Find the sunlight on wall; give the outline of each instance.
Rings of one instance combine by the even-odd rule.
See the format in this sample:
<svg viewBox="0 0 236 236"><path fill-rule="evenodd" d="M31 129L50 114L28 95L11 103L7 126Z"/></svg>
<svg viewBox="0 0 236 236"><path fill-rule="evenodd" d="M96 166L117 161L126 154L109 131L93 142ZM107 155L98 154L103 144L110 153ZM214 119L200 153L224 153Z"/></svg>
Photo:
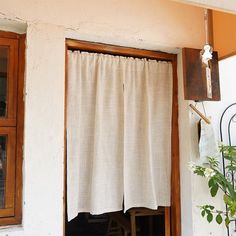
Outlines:
<svg viewBox="0 0 236 236"><path fill-rule="evenodd" d="M236 54L236 43L235 45L236 39L236 14L231 14L215 11L213 11L213 28L214 46L214 50L218 51L218 54L219 58L225 57L234 54Z"/></svg>

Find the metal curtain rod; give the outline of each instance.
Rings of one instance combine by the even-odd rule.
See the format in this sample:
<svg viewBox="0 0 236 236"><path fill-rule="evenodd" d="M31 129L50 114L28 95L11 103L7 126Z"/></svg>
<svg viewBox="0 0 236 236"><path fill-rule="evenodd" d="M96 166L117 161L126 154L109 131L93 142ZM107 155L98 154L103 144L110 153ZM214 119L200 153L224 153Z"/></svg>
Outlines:
<svg viewBox="0 0 236 236"><path fill-rule="evenodd" d="M191 104L189 105L197 114L198 115L208 124L210 124L211 123L209 119L205 116L195 107Z"/></svg>

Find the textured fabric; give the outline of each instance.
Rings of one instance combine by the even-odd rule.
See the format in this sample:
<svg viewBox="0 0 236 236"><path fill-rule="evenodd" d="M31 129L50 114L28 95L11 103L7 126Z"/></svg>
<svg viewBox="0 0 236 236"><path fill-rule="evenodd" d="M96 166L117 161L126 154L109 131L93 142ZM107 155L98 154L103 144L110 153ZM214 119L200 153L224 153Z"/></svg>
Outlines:
<svg viewBox="0 0 236 236"><path fill-rule="evenodd" d="M77 216L78 212L89 212L93 214L100 214L106 212L121 210L123 198L123 96L123 82L120 78L119 63L119 58L115 58L111 60L112 56L104 56L96 54L73 52L69 52L68 60L68 109L67 138L68 142L67 163L67 186L68 208L68 218L69 220Z"/></svg>
<svg viewBox="0 0 236 236"><path fill-rule="evenodd" d="M212 125L213 124L208 124L203 120L201 118L200 123L200 131L199 150L199 154L201 159L203 163L208 161L208 158L206 157L217 155L219 151L218 150L217 143L215 138L214 131Z"/></svg>
<svg viewBox="0 0 236 236"><path fill-rule="evenodd" d="M134 207L146 207L155 209L159 206L170 206L171 148L172 84L172 63L150 60L129 58L107 55L68 51L68 90L67 133L67 188L68 220L74 218L78 212L89 212L93 214L123 210L123 195L125 210Z"/></svg>
<svg viewBox="0 0 236 236"><path fill-rule="evenodd" d="M124 82L124 105L124 161L124 205L126 210L132 207L145 207L155 209L159 206L170 206L171 160L171 128L172 106L172 64L165 62L161 62L129 59L126 64L125 71L126 76Z"/></svg>

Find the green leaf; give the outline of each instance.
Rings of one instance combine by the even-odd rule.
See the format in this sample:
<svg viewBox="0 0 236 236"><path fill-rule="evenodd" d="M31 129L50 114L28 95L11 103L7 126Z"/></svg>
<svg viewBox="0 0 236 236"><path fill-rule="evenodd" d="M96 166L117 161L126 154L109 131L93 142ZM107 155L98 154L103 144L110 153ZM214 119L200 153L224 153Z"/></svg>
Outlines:
<svg viewBox="0 0 236 236"><path fill-rule="evenodd" d="M222 145L221 148L220 152L221 151L223 153L224 157L235 157L236 155L236 148L231 146L226 146Z"/></svg>
<svg viewBox="0 0 236 236"><path fill-rule="evenodd" d="M216 222L219 224L221 224L223 220L221 215L219 213L216 217Z"/></svg>
<svg viewBox="0 0 236 236"><path fill-rule="evenodd" d="M211 205L208 205L208 208L210 208L210 210L213 210L215 207Z"/></svg>
<svg viewBox="0 0 236 236"><path fill-rule="evenodd" d="M235 158L230 156L224 156L224 160L225 159L229 161L235 162Z"/></svg>
<svg viewBox="0 0 236 236"><path fill-rule="evenodd" d="M230 206L229 207L229 212L231 217L234 217L236 213L236 202L234 201L232 201Z"/></svg>
<svg viewBox="0 0 236 236"><path fill-rule="evenodd" d="M210 191L212 197L215 197L217 193L219 188L218 185L219 184L214 184L216 185L213 185Z"/></svg>
<svg viewBox="0 0 236 236"><path fill-rule="evenodd" d="M206 212L204 209L201 213L202 217L204 217Z"/></svg>
<svg viewBox="0 0 236 236"><path fill-rule="evenodd" d="M212 178L208 181L208 185L210 189L214 184L214 179Z"/></svg>
<svg viewBox="0 0 236 236"><path fill-rule="evenodd" d="M213 214L211 213L210 212L207 216L207 220L209 223L212 222L213 218Z"/></svg>
<svg viewBox="0 0 236 236"><path fill-rule="evenodd" d="M227 166L226 168L231 171L236 171L236 166Z"/></svg>
<svg viewBox="0 0 236 236"><path fill-rule="evenodd" d="M206 213L209 214L211 213L211 211L207 209L205 209Z"/></svg>
<svg viewBox="0 0 236 236"><path fill-rule="evenodd" d="M225 219L225 225L228 226L230 222L229 218L227 216Z"/></svg>
<svg viewBox="0 0 236 236"><path fill-rule="evenodd" d="M231 204L231 200L229 196L225 194L224 196L224 200L225 204L230 205Z"/></svg>
<svg viewBox="0 0 236 236"><path fill-rule="evenodd" d="M235 216L236 212L236 208L235 207L231 207L230 210L230 216L233 217Z"/></svg>

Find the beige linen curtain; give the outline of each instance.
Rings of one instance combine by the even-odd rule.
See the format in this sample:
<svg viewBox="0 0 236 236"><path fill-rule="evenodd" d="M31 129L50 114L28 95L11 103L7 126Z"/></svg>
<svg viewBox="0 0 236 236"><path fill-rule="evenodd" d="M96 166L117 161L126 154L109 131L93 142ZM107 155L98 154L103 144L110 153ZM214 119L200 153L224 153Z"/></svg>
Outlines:
<svg viewBox="0 0 236 236"><path fill-rule="evenodd" d="M68 90L67 145L67 176L68 218L69 220L77 216L78 212L89 212L93 214L100 214L106 212L122 210L123 186L123 101L123 82L120 76L121 72L118 65L120 59L113 57L104 55L75 52L69 52L68 59Z"/></svg>
<svg viewBox="0 0 236 236"><path fill-rule="evenodd" d="M128 58L123 57L74 51L68 51L68 58L67 141L67 192L68 220L72 219L80 212L89 212L93 214L122 210L124 201L124 208L128 209L132 207L146 207L155 209L159 206L170 206L171 148L172 72L172 64L167 62L159 62L152 60Z"/></svg>
<svg viewBox="0 0 236 236"><path fill-rule="evenodd" d="M129 58L125 66L124 93L124 205L126 210L132 207L145 207L155 209L159 206L170 206L171 148L171 128L172 106L172 64L167 62L162 62L142 60Z"/></svg>

